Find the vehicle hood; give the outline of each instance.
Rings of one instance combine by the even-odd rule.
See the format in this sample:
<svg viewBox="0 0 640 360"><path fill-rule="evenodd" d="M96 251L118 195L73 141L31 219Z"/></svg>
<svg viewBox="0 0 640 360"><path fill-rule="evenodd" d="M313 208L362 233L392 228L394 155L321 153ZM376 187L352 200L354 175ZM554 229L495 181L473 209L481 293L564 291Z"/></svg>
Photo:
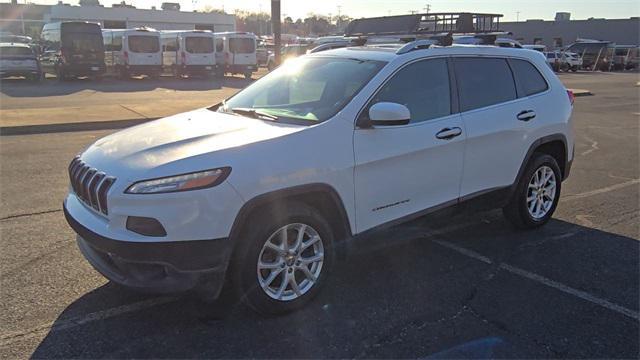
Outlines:
<svg viewBox="0 0 640 360"><path fill-rule="evenodd" d="M117 175L132 179L148 175L159 175L156 170L171 172L182 171L186 172L226 165L215 161L223 150L233 149L283 136L305 129L307 126L285 124L243 117L236 115L220 113L204 109L200 109L150 122L117 132L95 142L81 155L82 159L91 166L110 175Z"/></svg>

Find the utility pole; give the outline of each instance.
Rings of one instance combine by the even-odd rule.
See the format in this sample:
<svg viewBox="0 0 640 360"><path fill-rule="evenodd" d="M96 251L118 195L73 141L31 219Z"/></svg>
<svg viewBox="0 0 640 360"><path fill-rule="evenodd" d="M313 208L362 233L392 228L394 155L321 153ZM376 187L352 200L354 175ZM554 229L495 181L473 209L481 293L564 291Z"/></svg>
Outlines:
<svg viewBox="0 0 640 360"><path fill-rule="evenodd" d="M430 14L429 13L431 9L431 5L427 3L424 8L424 9L426 12L426 14Z"/></svg>
<svg viewBox="0 0 640 360"><path fill-rule="evenodd" d="M516 22L519 22L519 17L520 11L517 11L516 14Z"/></svg>
<svg viewBox="0 0 640 360"><path fill-rule="evenodd" d="M280 64L281 52L281 0L271 0L271 16L273 32L274 50L274 55L276 64Z"/></svg>

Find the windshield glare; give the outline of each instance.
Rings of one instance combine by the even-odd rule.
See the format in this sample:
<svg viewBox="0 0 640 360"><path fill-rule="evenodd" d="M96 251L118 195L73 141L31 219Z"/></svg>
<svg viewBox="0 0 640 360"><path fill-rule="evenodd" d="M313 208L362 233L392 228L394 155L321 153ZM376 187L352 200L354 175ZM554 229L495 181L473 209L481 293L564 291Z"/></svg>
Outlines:
<svg viewBox="0 0 640 360"><path fill-rule="evenodd" d="M275 116L281 119L298 120L317 122L325 121L334 115L348 103L360 90L386 63L379 61L369 61L353 59L325 57L303 57L290 60L275 70L226 101L222 110L229 111L235 108L252 109Z"/></svg>

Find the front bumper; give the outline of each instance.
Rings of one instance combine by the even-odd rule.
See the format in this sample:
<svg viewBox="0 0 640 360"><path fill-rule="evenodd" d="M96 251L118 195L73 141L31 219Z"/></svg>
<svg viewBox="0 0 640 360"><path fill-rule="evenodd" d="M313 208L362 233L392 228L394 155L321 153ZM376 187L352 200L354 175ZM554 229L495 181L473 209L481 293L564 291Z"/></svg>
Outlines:
<svg viewBox="0 0 640 360"><path fill-rule="evenodd" d="M160 242L134 242L111 239L98 234L84 226L71 216L65 202L63 209L67 221L77 234L77 242L80 250L90 264L105 277L119 284L141 291L157 293L179 292L204 287L209 295L214 297L218 295L222 287L231 251L230 241L226 239Z"/></svg>

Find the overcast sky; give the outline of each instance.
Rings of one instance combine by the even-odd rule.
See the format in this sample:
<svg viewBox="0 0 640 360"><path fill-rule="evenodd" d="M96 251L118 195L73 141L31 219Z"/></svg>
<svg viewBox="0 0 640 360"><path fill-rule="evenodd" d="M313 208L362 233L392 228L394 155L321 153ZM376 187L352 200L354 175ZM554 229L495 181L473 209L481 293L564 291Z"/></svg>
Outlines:
<svg viewBox="0 0 640 360"><path fill-rule="evenodd" d="M560 11L572 13L572 19L585 19L590 17L607 18L627 18L633 16L640 16L640 1L636 0L494 0L432 0L426 1L404 0L323 0L319 1L305 0L282 0L282 13L295 19L304 17L309 13L335 16L338 12L354 17L364 17L407 14L413 10L424 12L428 3L432 12L457 12L462 11L499 13L504 14L504 21L531 19L553 19L556 12ZM160 4L165 1L179 2L182 9L188 11L209 6L216 8L223 8L228 12L232 13L236 10L263 11L270 11L270 0L126 0L138 8L150 8L154 6L160 9ZM27 0L31 2L41 4L55 4L58 0ZM119 3L121 0L100 0L101 4L109 6L113 3ZM65 3L77 4L78 0L64 0ZM20 4L26 0L19 0Z"/></svg>

